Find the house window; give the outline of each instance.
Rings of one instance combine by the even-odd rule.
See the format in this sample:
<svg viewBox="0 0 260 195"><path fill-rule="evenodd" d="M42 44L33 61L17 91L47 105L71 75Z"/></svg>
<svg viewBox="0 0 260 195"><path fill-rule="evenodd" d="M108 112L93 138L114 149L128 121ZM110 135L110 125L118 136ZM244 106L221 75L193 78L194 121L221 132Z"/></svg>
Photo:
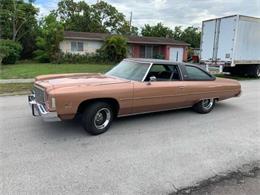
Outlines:
<svg viewBox="0 0 260 195"><path fill-rule="evenodd" d="M144 45L140 47L140 57L143 58L163 58L163 54L160 51L160 46L154 46Z"/></svg>
<svg viewBox="0 0 260 195"><path fill-rule="evenodd" d="M74 52L79 52L84 51L83 44L83 42L72 41L71 44L71 51Z"/></svg>
<svg viewBox="0 0 260 195"><path fill-rule="evenodd" d="M153 58L153 47L151 46L146 46L145 49L146 49L145 54L146 54L145 57L148 58Z"/></svg>

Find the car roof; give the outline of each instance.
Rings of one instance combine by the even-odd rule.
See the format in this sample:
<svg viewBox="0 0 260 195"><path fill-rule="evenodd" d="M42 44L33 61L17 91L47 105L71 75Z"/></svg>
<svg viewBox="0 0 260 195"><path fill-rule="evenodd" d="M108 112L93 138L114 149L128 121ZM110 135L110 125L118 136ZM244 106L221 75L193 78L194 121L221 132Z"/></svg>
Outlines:
<svg viewBox="0 0 260 195"><path fill-rule="evenodd" d="M146 58L127 58L124 60L131 61L132 61L140 63L147 63L160 64L175 65L181 65L185 66L186 65L197 66L197 65L189 63L178 62L174 62L169 60L158 59Z"/></svg>

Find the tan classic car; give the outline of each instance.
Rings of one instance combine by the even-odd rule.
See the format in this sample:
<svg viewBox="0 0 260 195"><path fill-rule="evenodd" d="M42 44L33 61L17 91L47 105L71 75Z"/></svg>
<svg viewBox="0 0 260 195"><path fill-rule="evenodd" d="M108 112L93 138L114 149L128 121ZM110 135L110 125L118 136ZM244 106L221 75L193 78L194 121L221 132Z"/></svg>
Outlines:
<svg viewBox="0 0 260 195"><path fill-rule="evenodd" d="M191 107L199 113L209 113L214 107L216 102L241 95L241 87L239 82L231 79L217 78L197 66L190 64L170 62L165 60L145 59L126 59L104 74L94 74L90 73L78 74L63 74L38 76L35 81L32 93L28 98L34 116L41 116L47 121L72 119L77 116L81 116L83 126L87 132L96 135L105 132L110 126L113 119L117 117L150 112L154 112L174 109Z"/></svg>

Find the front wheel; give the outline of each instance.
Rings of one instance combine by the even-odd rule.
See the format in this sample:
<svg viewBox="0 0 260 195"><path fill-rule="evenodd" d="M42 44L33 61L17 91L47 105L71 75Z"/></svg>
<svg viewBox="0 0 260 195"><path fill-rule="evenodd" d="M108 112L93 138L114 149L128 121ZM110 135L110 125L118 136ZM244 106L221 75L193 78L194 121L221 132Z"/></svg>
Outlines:
<svg viewBox="0 0 260 195"><path fill-rule="evenodd" d="M208 112L212 111L215 105L215 99L211 98L213 99L206 99L202 100L194 105L193 108L196 112L203 114L210 113Z"/></svg>
<svg viewBox="0 0 260 195"><path fill-rule="evenodd" d="M93 135L97 135L103 133L107 131L111 125L113 118L113 110L111 106L107 103L103 102L95 102L86 107L82 117L82 123L85 130L89 133Z"/></svg>

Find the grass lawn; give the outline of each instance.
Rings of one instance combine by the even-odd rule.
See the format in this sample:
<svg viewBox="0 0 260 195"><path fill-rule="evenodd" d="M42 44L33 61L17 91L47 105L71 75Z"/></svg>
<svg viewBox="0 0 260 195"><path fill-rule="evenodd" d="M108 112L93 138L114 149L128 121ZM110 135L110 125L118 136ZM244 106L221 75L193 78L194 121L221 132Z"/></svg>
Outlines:
<svg viewBox="0 0 260 195"><path fill-rule="evenodd" d="M0 94L10 93L14 93L28 91L29 94L29 92L32 88L33 83L9 83L7 84L0 84Z"/></svg>
<svg viewBox="0 0 260 195"><path fill-rule="evenodd" d="M112 65L96 64L53 64L45 63L47 64L41 63L18 63L20 64L10 65L0 65L1 66L0 79L11 79L30 78L34 78L35 76L47 74L67 73L71 73L98 72L104 72L108 70L112 67Z"/></svg>

